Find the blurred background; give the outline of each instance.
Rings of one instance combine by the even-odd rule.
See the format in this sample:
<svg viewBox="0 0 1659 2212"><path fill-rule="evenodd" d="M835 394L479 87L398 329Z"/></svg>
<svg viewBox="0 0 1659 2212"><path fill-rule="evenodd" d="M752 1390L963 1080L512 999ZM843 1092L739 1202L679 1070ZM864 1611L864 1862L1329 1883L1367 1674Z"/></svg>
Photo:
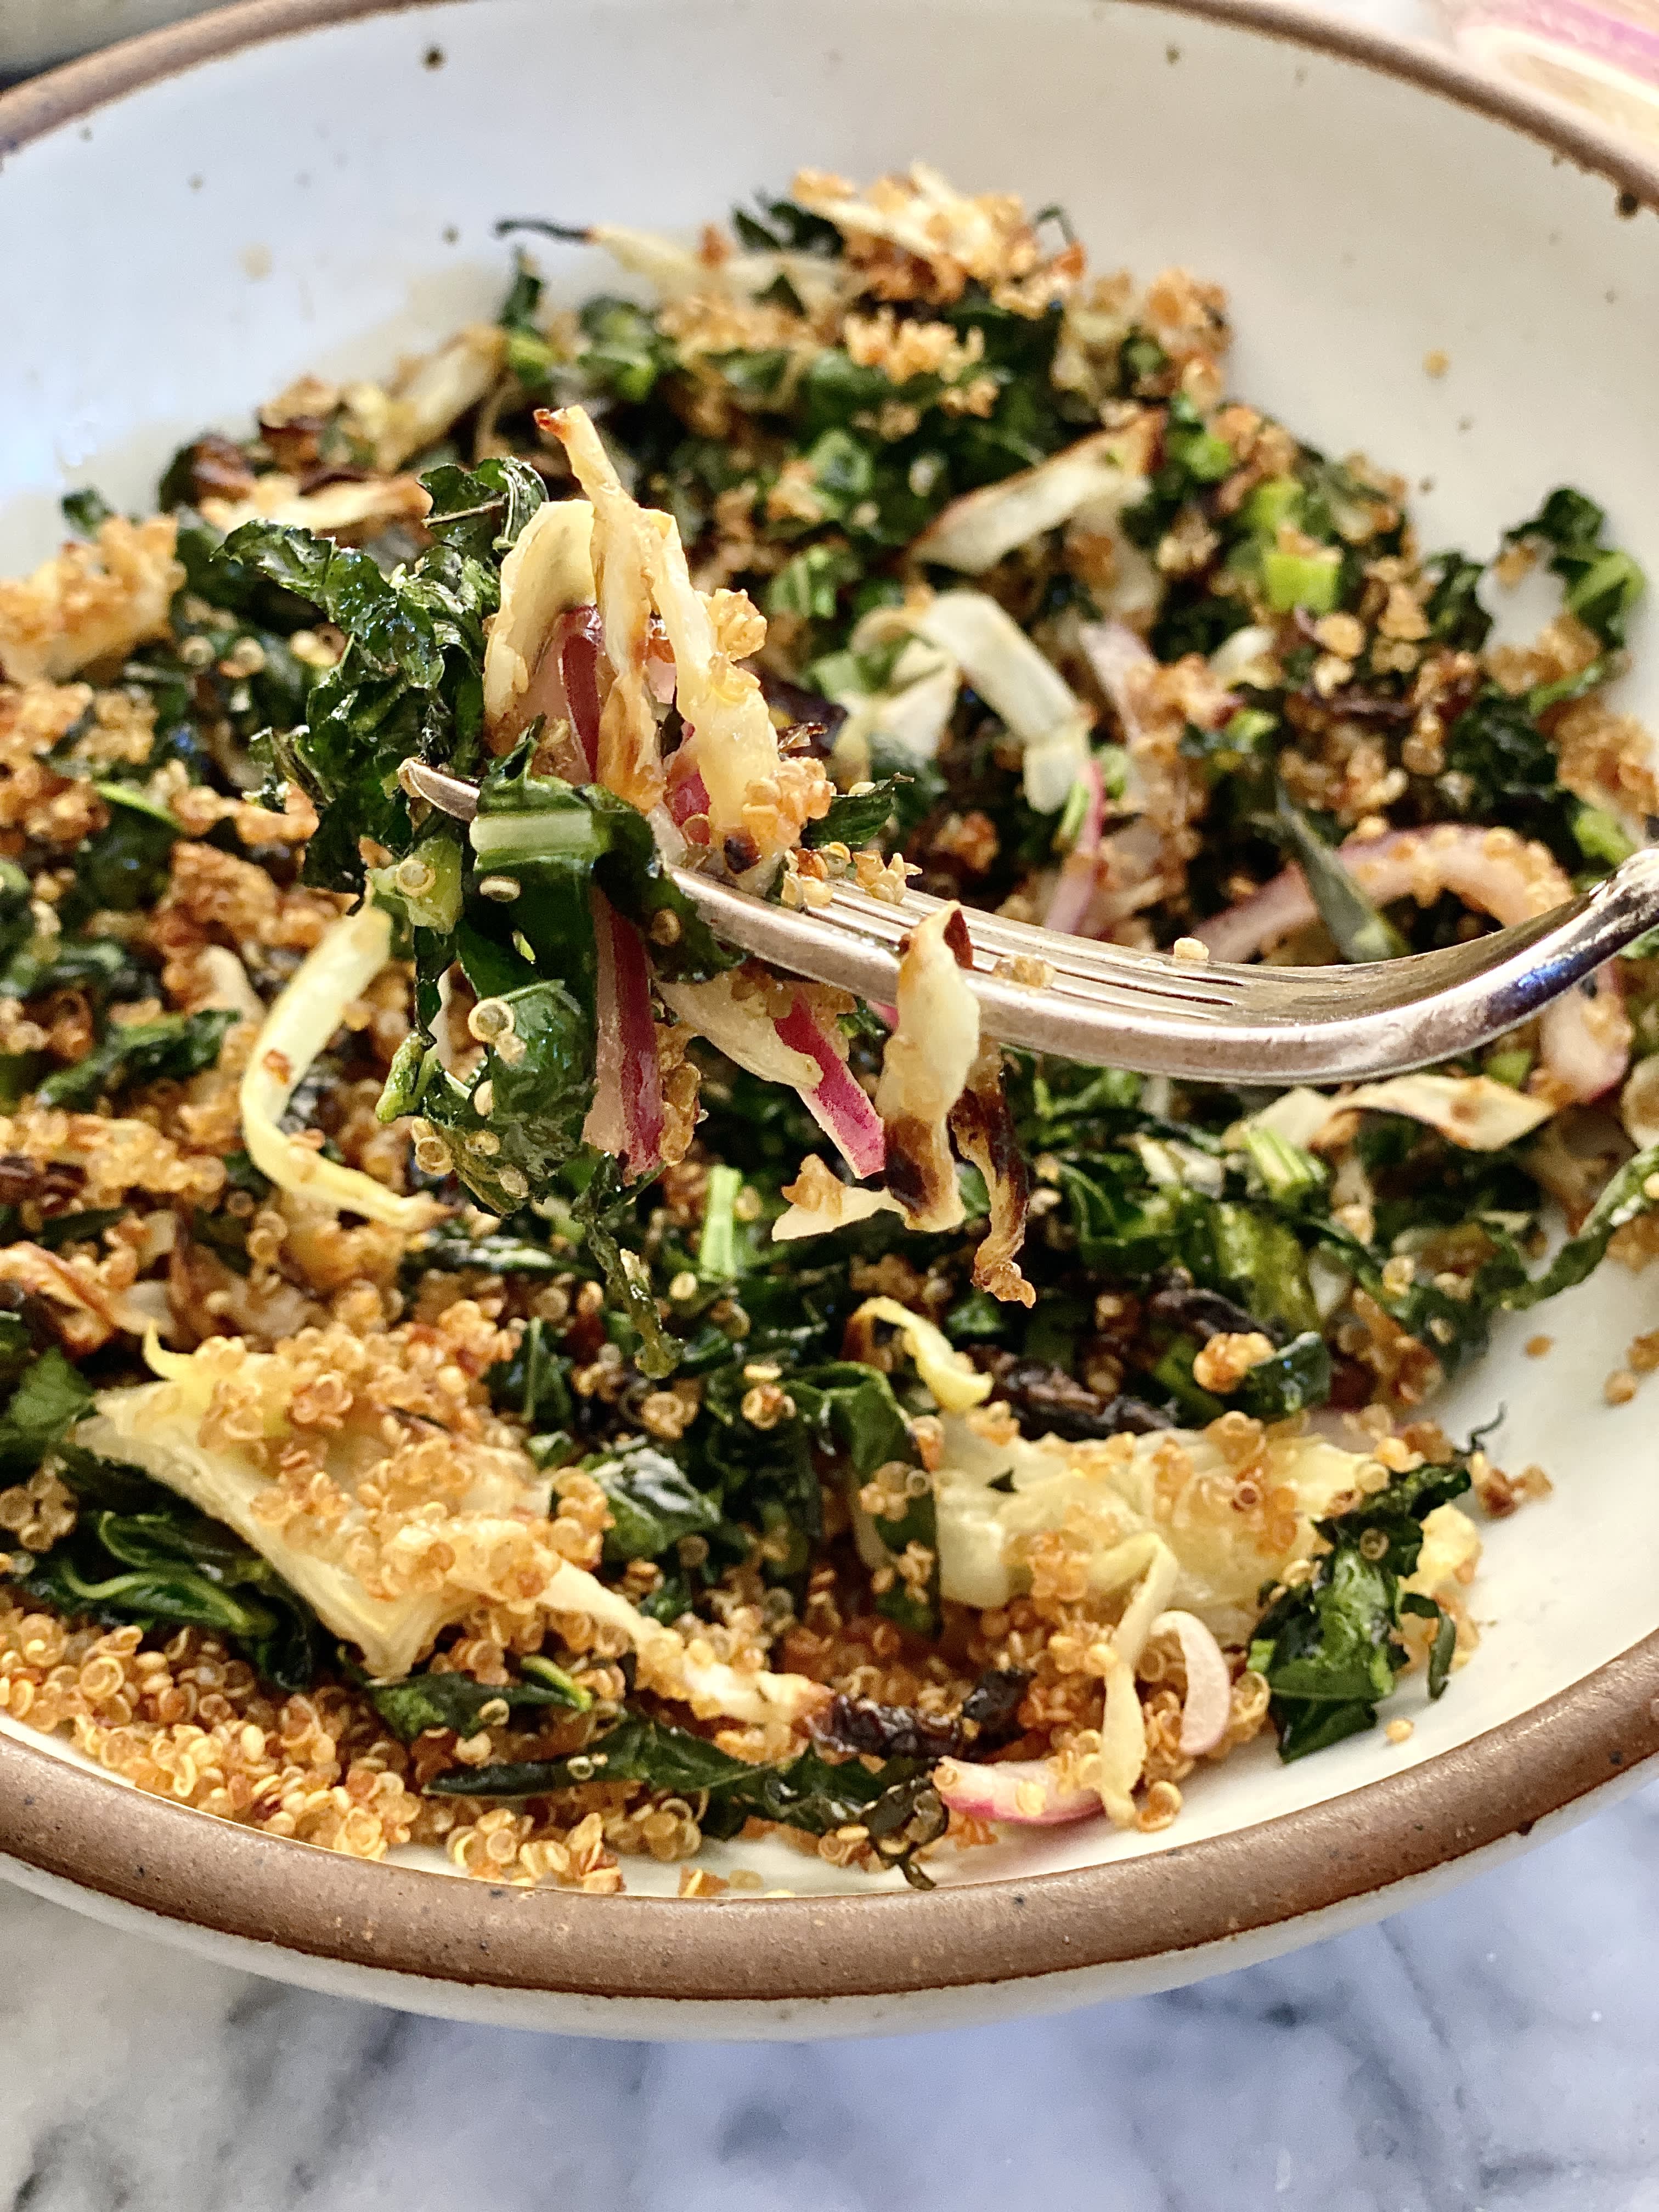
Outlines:
<svg viewBox="0 0 1659 2212"><path fill-rule="evenodd" d="M212 0L0 0L0 77L17 77L64 58L206 9Z"/></svg>
<svg viewBox="0 0 1659 2212"><path fill-rule="evenodd" d="M1329 0L1329 12L1389 32L1451 45L1474 66L1636 137L1659 143L1659 0ZM0 86L93 49L207 11L212 0L0 0Z"/></svg>

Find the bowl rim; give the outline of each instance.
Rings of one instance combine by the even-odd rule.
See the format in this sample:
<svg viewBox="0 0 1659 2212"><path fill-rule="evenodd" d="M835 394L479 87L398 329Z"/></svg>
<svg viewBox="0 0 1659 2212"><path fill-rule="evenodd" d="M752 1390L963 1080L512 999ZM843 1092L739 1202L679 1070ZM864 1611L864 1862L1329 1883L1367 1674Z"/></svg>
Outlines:
<svg viewBox="0 0 1659 2212"><path fill-rule="evenodd" d="M347 1966L527 1995L750 2005L945 1992L1171 1958L1371 1901L1379 1911L1389 1890L1518 1838L1659 1756L1659 1630L1549 1699L1471 1741L1329 1800L1214 1837L1082 1869L945 1886L928 1896L890 1892L721 1899L721 1911L663 1914L675 1899L522 1889L343 1856L216 1820L138 1791L8 1735L0 1735L0 1856L163 1920ZM1615 216L1659 210L1659 161L1547 101L1483 76L1448 53L1279 0L1121 0L1240 29L1355 63L1517 131L1616 187ZM130 94L245 48L366 17L422 10L440 0L242 0L74 61L0 95L0 158Z"/></svg>

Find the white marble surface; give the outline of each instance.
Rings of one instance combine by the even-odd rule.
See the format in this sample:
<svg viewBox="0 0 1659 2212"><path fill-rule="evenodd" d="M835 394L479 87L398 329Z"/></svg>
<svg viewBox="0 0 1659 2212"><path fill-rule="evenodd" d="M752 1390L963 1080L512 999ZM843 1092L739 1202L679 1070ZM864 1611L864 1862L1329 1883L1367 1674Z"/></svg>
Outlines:
<svg viewBox="0 0 1659 2212"><path fill-rule="evenodd" d="M0 1892L0 2212L444 2212L557 2207L560 2212L866 2212L945 2198L958 2211L1067 2203L1133 2212L1659 2212L1659 2148L1651 2105L1659 2036L1659 1784L1571 1835L1445 1899L1283 1960L1170 1995L1044 2021L859 2045L687 2048L592 2044L445 2025L276 1987L103 1929L11 1891ZM1436 33L1427 0L1352 0L1344 13L1422 37Z"/></svg>
<svg viewBox="0 0 1659 2212"><path fill-rule="evenodd" d="M940 2202L960 2212L1073 2205L1109 2212L1659 2212L1659 2151L1651 2100L1659 2033L1659 1786L1452 1896L1286 1959L1182 1991L1049 2021L860 2045L687 2047L598 2044L442 2024L273 1986L97 1927L15 1893L0 1890L0 2205L29 2212L872 2212Z"/></svg>

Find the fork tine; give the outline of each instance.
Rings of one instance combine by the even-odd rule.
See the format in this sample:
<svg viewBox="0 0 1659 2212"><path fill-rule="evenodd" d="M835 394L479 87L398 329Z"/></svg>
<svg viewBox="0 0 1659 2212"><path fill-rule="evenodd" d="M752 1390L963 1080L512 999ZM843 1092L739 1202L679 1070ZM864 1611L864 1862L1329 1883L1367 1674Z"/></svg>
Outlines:
<svg viewBox="0 0 1659 2212"><path fill-rule="evenodd" d="M1336 1082L1417 1068L1480 1047L1578 983L1659 919L1659 848L1637 854L1596 889L1552 913L1462 945L1379 963L1313 969L1198 964L1066 938L969 910L965 915L975 956L972 980L987 1031L1003 1042L1080 1061L1197 1080L1255 1083ZM690 872L675 871L676 880L717 930L775 965L885 1004L892 1000L902 937L939 902L909 896L897 906L836 894L825 909L800 912L766 904ZM1018 982L1000 967L1016 949L1046 963L1053 977L1037 987Z"/></svg>
<svg viewBox="0 0 1659 2212"><path fill-rule="evenodd" d="M1420 1067L1480 1046L1592 975L1597 968L1659 921L1659 848L1634 854L1595 889L1552 913L1449 949L1369 965L1291 969L1177 962L1170 956L1054 933L976 910L964 909L973 953L972 981L987 1033L1005 1042L1086 1062L1198 1080L1277 1084L1340 1081ZM910 893L896 904L877 901L842 883L821 909L787 909L687 868L668 871L679 889L722 936L784 971L844 988L879 1005L892 1002L904 939L941 902ZM477 786L412 760L399 773L406 790L462 820L477 814ZM1045 980L1025 984L1010 970L1023 955Z"/></svg>

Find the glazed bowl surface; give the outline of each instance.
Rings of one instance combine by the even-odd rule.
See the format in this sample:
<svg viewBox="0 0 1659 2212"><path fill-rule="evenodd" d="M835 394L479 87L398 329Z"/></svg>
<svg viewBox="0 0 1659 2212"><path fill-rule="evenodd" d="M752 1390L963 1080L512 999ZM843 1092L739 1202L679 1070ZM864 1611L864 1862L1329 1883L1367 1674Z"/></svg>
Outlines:
<svg viewBox="0 0 1659 2212"><path fill-rule="evenodd" d="M0 98L0 256L8 305L0 370L0 569L21 570L53 550L63 490L94 482L116 503L143 509L173 447L206 425L237 429L257 399L303 371L373 374L497 307L505 276L496 218L526 214L688 230L805 164L866 179L921 155L963 185L1065 204L1097 269L1185 266L1227 285L1238 330L1232 385L1334 453L1360 449L1409 475L1425 544L1484 546L1564 481L1604 501L1619 539L1659 574L1659 422L1650 373L1659 352L1659 175L1634 154L1477 82L1432 53L1250 0L1182 7L1121 0L482 0L397 8L348 0L253 0L116 49ZM1406 1694L1408 1742L1373 1732L1285 1770L1264 1743L1194 1782L1169 1835L1125 1837L1095 1821L963 1856L928 1896L842 1875L779 1844L768 1864L787 1897L685 1905L635 1878L620 1899L501 1890L422 1862L370 1865L242 1830L141 1796L10 1723L0 1729L0 1870L45 1893L277 1976L434 2012L610 2035L795 2036L921 2028L1139 1992L1247 1962L1395 1907L1533 1840L1632 1784L1659 1747L1659 1486L1650 1410L1604 1403L1601 1382L1633 1334L1659 1325L1659 1279L1610 1266L1557 1307L1499 1328L1491 1354L1434 1409L1454 1434L1504 1411L1495 1453L1548 1470L1554 1495L1486 1531L1480 1652L1437 1705ZM1640 623L1623 704L1659 720L1659 654ZM611 280L580 247L547 246L544 273L568 297ZM1541 1327L1554 1339L1547 1358L1522 1350Z"/></svg>

